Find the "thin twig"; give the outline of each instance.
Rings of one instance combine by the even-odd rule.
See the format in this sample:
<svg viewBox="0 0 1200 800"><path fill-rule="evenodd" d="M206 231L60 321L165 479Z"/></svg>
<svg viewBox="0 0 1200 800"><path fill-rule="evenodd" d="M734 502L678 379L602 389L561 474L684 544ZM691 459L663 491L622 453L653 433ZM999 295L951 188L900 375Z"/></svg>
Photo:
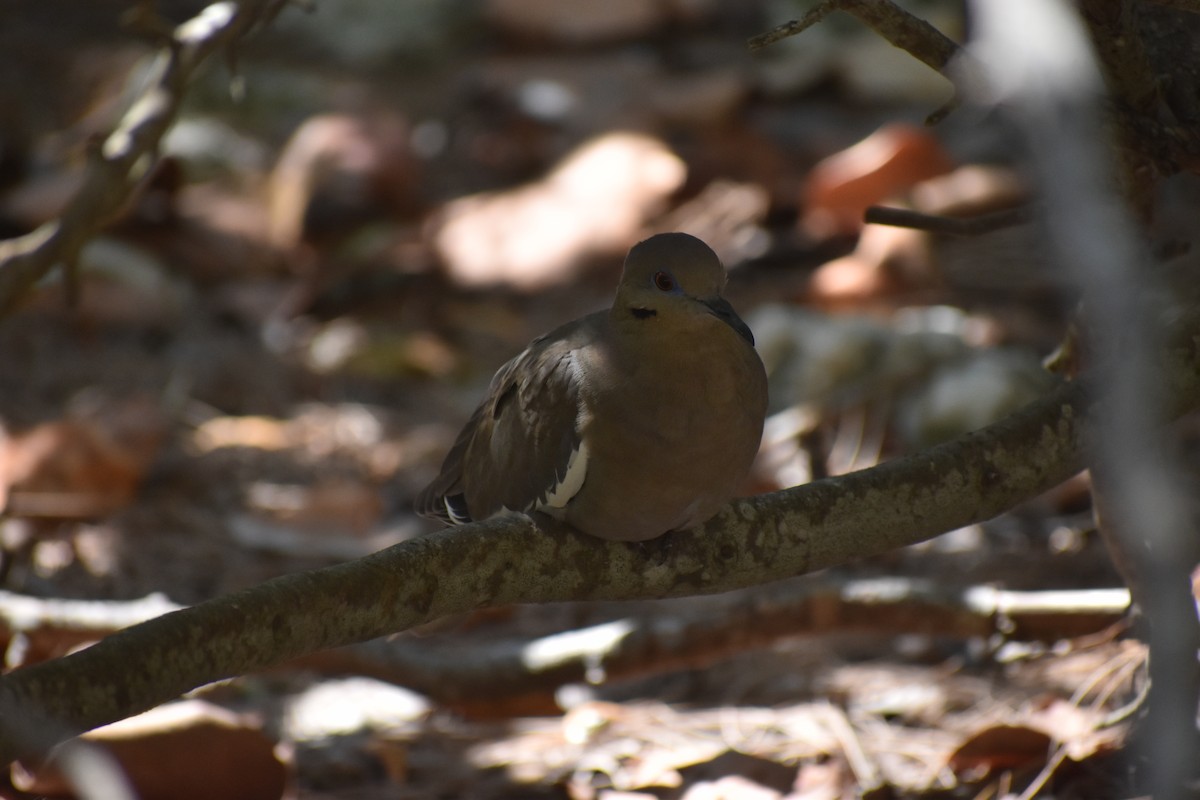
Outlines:
<svg viewBox="0 0 1200 800"><path fill-rule="evenodd" d="M748 48L753 51L798 34L820 21L831 12L839 10L854 16L896 47L903 50L947 78L955 87L954 95L948 101L928 115L925 121L930 127L940 122L960 105L963 81L969 70L965 67L951 71L949 67L952 61L965 62L960 46L924 20L899 7L889 0L825 0L797 20L793 20L748 40Z"/></svg>
<svg viewBox="0 0 1200 800"><path fill-rule="evenodd" d="M959 45L924 20L911 14L888 0L825 0L799 19L791 21L750 39L748 45L751 50L756 50L802 32L832 12L838 10L853 15L895 46L906 51L938 72L943 72L952 59L961 52Z"/></svg>
<svg viewBox="0 0 1200 800"><path fill-rule="evenodd" d="M869 224L876 224L907 228L954 236L975 236L1026 223L1034 217L1029 206L1022 206L970 217L960 218L926 214L908 209L879 206L871 206L864 213L864 221Z"/></svg>
<svg viewBox="0 0 1200 800"><path fill-rule="evenodd" d="M792 20L777 26L770 31L752 37L748 42L749 49L754 50L761 49L789 37L797 35L821 20L831 12L838 9L841 4L836 0L826 0L815 7L811 9L799 20Z"/></svg>
<svg viewBox="0 0 1200 800"><path fill-rule="evenodd" d="M1019 796L1017 800L1032 800L1050 779L1066 759L1067 751L1066 746L1060 744L1054 750L1053 755L1036 777Z"/></svg>
<svg viewBox="0 0 1200 800"><path fill-rule="evenodd" d="M866 796L880 789L884 784L882 774L875 760L867 751L844 710L827 702L822 716L837 740L843 755L855 779L859 796Z"/></svg>

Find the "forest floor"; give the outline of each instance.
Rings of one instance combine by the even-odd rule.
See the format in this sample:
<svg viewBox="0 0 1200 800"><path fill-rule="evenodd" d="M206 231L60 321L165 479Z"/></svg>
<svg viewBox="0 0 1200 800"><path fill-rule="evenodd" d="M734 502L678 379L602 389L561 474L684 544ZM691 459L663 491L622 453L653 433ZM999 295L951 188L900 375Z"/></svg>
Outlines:
<svg viewBox="0 0 1200 800"><path fill-rule="evenodd" d="M599 4L585 24L542 2L413 4L407 16L383 2L288 12L238 52L236 86L220 63L205 72L163 148L166 159L133 206L81 253L78 303L70 307L61 280L47 280L0 327L0 493L7 493L0 613L9 668L61 654L165 604L192 604L285 574L345 561L436 529L410 510L497 367L539 333L608 303L627 247L657 230L684 229L710 242L730 267L729 297L754 330L771 376L771 419L747 494L868 466L989 423L1036 397L1055 381L1040 365L1064 337L1076 295L1044 253L1036 223L960 238L860 224L862 207L876 202L957 215L1015 207L1026 197L1010 134L990 116L960 109L931 129L921 121L950 97L949 83L849 20L832 20L770 50L750 53L745 40L779 22L770 3ZM1086 474L998 518L907 549L819 574L716 598L497 608L203 689L136 731L100 731L145 797L713 799L883 797L1131 797L1128 708L1145 685L1145 647L1128 631L1119 578L1094 528ZM114 125L154 45L120 24L120 3L82 4L69 24L22 0L17 23L0 32L0 235L18 235L55 216L77 183L87 141ZM522 656L541 646L611 647L632 631L645 638L624 663L596 662L573 684L517 677ZM1037 622L972 611L971 599L1002 591L1068 603ZM15 767L0 796L83 795L51 771ZM1161 219L1164 237L1186 230L1200 200L1198 186L1181 181ZM957 37L963 21L932 3L929 20ZM405 688L405 673L440 676L434 691ZM1184 419L1179 435L1195 456L1196 419ZM163 10L183 20L196 5L178 1Z"/></svg>

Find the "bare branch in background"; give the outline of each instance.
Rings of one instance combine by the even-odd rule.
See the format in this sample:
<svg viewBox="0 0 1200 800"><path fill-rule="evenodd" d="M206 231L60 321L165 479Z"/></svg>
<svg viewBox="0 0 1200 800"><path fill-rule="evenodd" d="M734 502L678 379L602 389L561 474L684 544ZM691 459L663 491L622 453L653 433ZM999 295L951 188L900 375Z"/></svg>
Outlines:
<svg viewBox="0 0 1200 800"><path fill-rule="evenodd" d="M21 237L0 242L0 317L11 312L31 286L47 274L55 265L72 264L87 241L114 218L132 197L141 180L150 173L157 156L158 144L173 122L190 78L210 55L237 42L245 34L274 17L285 4L279 0L244 0L215 3L176 29L156 59L148 85L130 107L114 131L90 153L81 187L58 218Z"/></svg>
<svg viewBox="0 0 1200 800"><path fill-rule="evenodd" d="M1200 72L1188 69L1194 61L1195 38L1181 22L1200 12L1200 0L1154 0L1150 5L1136 0L1082 0L1078 5L1089 28L1111 99L1104 109L1114 128L1120 178L1127 198L1142 221L1151 219L1156 179L1185 171L1200 173L1200 120L1196 120L1192 106L1200 85ZM934 125L952 111L975 78L970 74L977 68L959 46L927 22L896 6L891 0L824 0L802 17L748 40L752 51L805 31L835 10L853 15L888 41L945 76L956 86L955 98L928 116L926 124ZM1165 29L1177 34L1170 44L1159 34L1149 47L1147 19L1151 20L1160 34ZM1029 33L1034 28L1028 19L1022 27Z"/></svg>
<svg viewBox="0 0 1200 800"><path fill-rule="evenodd" d="M1094 634L1122 620L1130 600L1126 589L1013 592L986 586L953 587L922 580L886 578L843 581L824 580L797 582L724 597L690 612L685 608L644 618L621 619L528 641L508 641L478 645L430 640L373 641L354 647L316 653L291 663L320 671L361 674L407 686L439 702L476 714L502 704L537 699L550 711L554 706L554 692L565 683L594 681L599 674L607 681L659 674L675 670L703 668L728 657L795 637L860 632L892 636L907 633L942 637L987 638L1000 633L1016 641L1052 641Z"/></svg>
<svg viewBox="0 0 1200 800"><path fill-rule="evenodd" d="M938 72L942 72L960 51L958 45L924 20L891 3L878 0L824 0L801 18L781 25L768 32L749 39L749 49L757 50L800 33L820 21L831 12L839 10L854 16L869 26L895 46L906 51Z"/></svg>
<svg viewBox="0 0 1200 800"><path fill-rule="evenodd" d="M926 124L933 126L957 107L959 100L959 77L946 69L962 53L960 46L927 22L888 0L824 0L799 19L787 22L767 32L751 38L748 42L750 50L758 50L792 36L798 35L834 11L841 11L854 16L896 47L906 51L915 58L943 75L955 85L954 97L927 117Z"/></svg>

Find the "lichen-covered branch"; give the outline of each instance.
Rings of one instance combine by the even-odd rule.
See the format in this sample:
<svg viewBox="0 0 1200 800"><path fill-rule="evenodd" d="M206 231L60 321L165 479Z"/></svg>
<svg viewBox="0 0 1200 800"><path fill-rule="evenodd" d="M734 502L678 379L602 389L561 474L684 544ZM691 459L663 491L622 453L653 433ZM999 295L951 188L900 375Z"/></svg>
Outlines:
<svg viewBox="0 0 1200 800"><path fill-rule="evenodd" d="M1130 593L1124 588L1035 591L1007 591L988 586L961 586L927 580L889 577L881 578L786 581L745 592L727 593L700 603L690 597L684 603L660 605L636 615L531 639L517 638L483 642L462 636L382 639L302 656L279 667L365 675L406 686L476 716L516 705L527 708L530 701L552 710L555 691L563 684L591 679L600 671L609 680L705 666L724 657L792 637L854 631L887 635L914 633L944 637L991 637L998 633L1015 640L1053 641L1092 634L1119 621L1128 610ZM158 594L134 601L58 600L0 592L0 638L25 637L30 661L38 661L180 608Z"/></svg>
<svg viewBox="0 0 1200 800"><path fill-rule="evenodd" d="M1090 404L1082 384L1069 384L995 425L924 452L860 472L732 503L703 527L637 545L609 542L515 517L476 523L398 545L354 562L288 576L126 629L80 652L0 677L0 758L8 760L30 745L11 709L37 707L67 731L81 731L137 713L201 685L257 669L313 651L366 640L456 613L492 605L573 600L662 598L721 592L799 575L907 545L995 515L1062 482L1081 468ZM1200 405L1200 325L1191 317L1162 363L1162 381L1177 410Z"/></svg>
<svg viewBox="0 0 1200 800"><path fill-rule="evenodd" d="M173 122L187 84L198 67L215 51L233 44L254 27L272 18L284 4L277 0L242 0L215 3L175 30L157 58L147 86L125 114L116 129L90 153L81 187L58 219L48 222L25 236L0 242L0 316L10 313L29 288L57 265L72 263L88 240L123 208L153 164L160 141Z"/></svg>

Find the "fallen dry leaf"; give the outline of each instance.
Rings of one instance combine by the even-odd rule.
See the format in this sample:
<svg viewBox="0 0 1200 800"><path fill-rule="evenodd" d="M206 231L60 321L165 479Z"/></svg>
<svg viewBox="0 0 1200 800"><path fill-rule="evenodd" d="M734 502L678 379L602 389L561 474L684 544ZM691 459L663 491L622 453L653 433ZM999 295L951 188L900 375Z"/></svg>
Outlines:
<svg viewBox="0 0 1200 800"><path fill-rule="evenodd" d="M273 418L258 416L244 416L240 417L219 417L209 420L198 426L193 436L193 443L201 453L223 448L236 447L246 447L267 450L281 450L293 445L286 422Z"/></svg>
<svg viewBox="0 0 1200 800"><path fill-rule="evenodd" d="M1036 710L1030 717L1030 724L1048 733L1065 748L1067 757L1074 761L1081 761L1097 753L1109 752L1120 746L1125 736L1125 729L1104 724L1110 710L1103 706L1082 705L1054 697L1043 707Z"/></svg>
<svg viewBox="0 0 1200 800"><path fill-rule="evenodd" d="M0 480L8 494L6 510L10 515L62 519L102 517L122 509L132 501L145 473L160 447L166 432L166 421L155 403L147 398L134 398L87 411L70 418L45 423L0 439Z"/></svg>
<svg viewBox="0 0 1200 800"><path fill-rule="evenodd" d="M601 789L595 796L595 800L659 800L659 795L647 792L628 791L624 791L608 789ZM577 800L573 796L572 800Z"/></svg>
<svg viewBox="0 0 1200 800"><path fill-rule="evenodd" d="M285 524L290 528L316 532L334 531L362 535L371 529L383 515L383 503L377 488L362 482L338 477L321 478L309 485L285 485L257 482L247 487L247 505L254 511L276 522Z"/></svg>
<svg viewBox="0 0 1200 800"><path fill-rule="evenodd" d="M781 792L765 787L739 775L729 775L711 782L700 782L688 787L680 800L777 800L783 796Z"/></svg>
<svg viewBox="0 0 1200 800"><path fill-rule="evenodd" d="M855 253L824 263L812 274L807 293L814 300L826 304L857 300L884 295L895 287L884 267L863 258Z"/></svg>
<svg viewBox="0 0 1200 800"><path fill-rule="evenodd" d="M100 746L111 755L140 800L208 800L219 797L225 800L275 800L281 797L287 782L288 768L277 753L275 743L261 732L259 724L203 701L190 700L161 706L143 714L98 729L84 735L83 740ZM12 785L25 792L69 797L76 796L73 786L53 760L47 765L35 766L18 763L12 768Z"/></svg>
<svg viewBox="0 0 1200 800"><path fill-rule="evenodd" d="M750 799L779 797L793 786L797 778L797 767L783 764L778 761L733 750L728 750L707 761L683 767L680 771L686 783L691 785L684 797L689 798L707 798L744 797Z"/></svg>
<svg viewBox="0 0 1200 800"><path fill-rule="evenodd" d="M461 285L479 287L506 284L527 291L567 282L574 277L580 264L591 256L620 254L633 243L651 216L661 210L669 196L683 185L687 167L664 143L647 135L621 132L603 135L580 146L542 180L508 191L470 196L448 204L435 223L435 243L451 278Z"/></svg>
<svg viewBox="0 0 1200 800"><path fill-rule="evenodd" d="M406 123L396 115L355 116L331 114L311 117L301 124L284 147L271 177L268 200L271 242L282 249L294 248L302 241L311 241L343 234L374 216L391 211L410 214L416 211L417 163L407 149L408 131Z"/></svg>
<svg viewBox="0 0 1200 800"><path fill-rule="evenodd" d="M808 288L808 296L815 301L832 304L885 296L902 288L926 285L934 281L929 234L923 231L879 225L869 225L864 228L853 253L824 264L813 273Z"/></svg>
<svg viewBox="0 0 1200 800"><path fill-rule="evenodd" d="M970 779L979 778L995 771L1017 769L1035 765L1049 757L1053 740L1047 733L1025 725L993 725L976 732L967 738L949 757L948 764L955 773Z"/></svg>
<svg viewBox="0 0 1200 800"><path fill-rule="evenodd" d="M854 233L863 227L863 214L868 207L907 189L924 180L951 171L954 165L949 155L932 134L907 124L890 124L882 127L860 142L821 161L811 170L802 193L803 215L800 226L813 238L821 240Z"/></svg>
<svg viewBox="0 0 1200 800"><path fill-rule="evenodd" d="M956 217L968 217L1017 206L1027 199L1027 190L1018 175L1010 168L972 164L960 167L948 173L930 178L919 183L912 188L911 197L914 207L923 213Z"/></svg>

